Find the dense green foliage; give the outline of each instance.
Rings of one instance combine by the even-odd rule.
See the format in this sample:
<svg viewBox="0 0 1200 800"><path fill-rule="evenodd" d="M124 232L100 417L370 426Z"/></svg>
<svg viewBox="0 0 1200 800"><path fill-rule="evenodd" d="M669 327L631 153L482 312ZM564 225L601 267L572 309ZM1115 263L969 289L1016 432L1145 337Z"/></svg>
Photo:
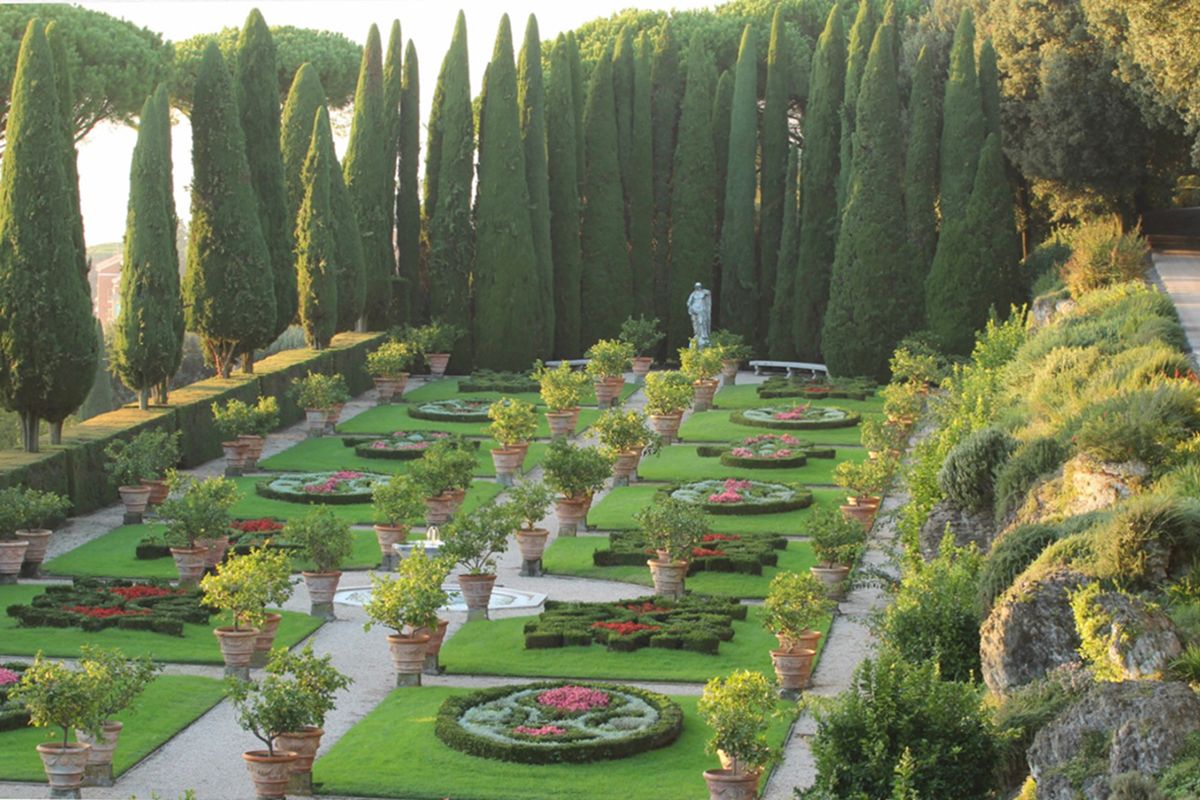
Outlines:
<svg viewBox="0 0 1200 800"><path fill-rule="evenodd" d="M653 180L654 302L654 316L669 320L672 303L678 303L680 299L669 297L668 290L671 215L672 172L676 156L677 126L680 122L686 66L680 63L680 43L675 34L673 26L668 19L656 41L651 64L651 120ZM583 139L582 125L576 128Z"/></svg>
<svg viewBox="0 0 1200 800"><path fill-rule="evenodd" d="M383 101L381 111L381 125L386 129L384 169L383 205L386 216L388 243L394 247L392 237L396 233L397 181L400 139L400 102L404 90L403 63L404 44L399 20L393 19L384 55L383 76ZM393 252L391 283L392 287L389 314L394 322L409 323L409 282L400 280L395 248Z"/></svg>
<svg viewBox="0 0 1200 800"><path fill-rule="evenodd" d="M551 225L545 109L546 97L542 68L541 45L536 18L530 14L517 67L517 90L533 246L536 256L536 269L531 287L524 287L523 295L535 288L538 313L530 322L536 324L535 353L546 358L554 352L555 323L554 267L552 259Z"/></svg>
<svg viewBox="0 0 1200 800"><path fill-rule="evenodd" d="M398 165L395 206L397 266L396 318L408 321L423 321L426 316L427 297L421 278L421 217L418 173L421 123L420 113L419 62L414 43L410 39L405 50L399 107L397 142L397 157Z"/></svg>
<svg viewBox="0 0 1200 800"><path fill-rule="evenodd" d="M792 336L794 299L799 241L799 201L798 194L799 150L795 147L790 147L786 173L782 227L776 271L776 285L769 318L767 338L767 352L770 357L776 359L792 359L795 355L794 341Z"/></svg>
<svg viewBox="0 0 1200 800"><path fill-rule="evenodd" d="M300 322L304 330L306 343L314 349L322 349L327 346L335 331L338 317L335 228L330 196L332 137L327 109L322 107L316 112L310 146L302 175L305 194L296 222L296 264L299 299L298 307Z"/></svg>
<svg viewBox="0 0 1200 800"><path fill-rule="evenodd" d="M776 276L780 244L784 223L783 219L789 143L788 114L790 103L790 56L784 36L781 7L777 6L771 22L764 101L760 131L761 149L759 172L760 221L758 242L760 255L759 284L764 301L779 291ZM769 323L769 313L761 313L755 341L766 343Z"/></svg>
<svg viewBox="0 0 1200 800"><path fill-rule="evenodd" d="M576 143L582 132L577 130L570 61L566 38L560 34L551 53L549 74L546 83L546 108L548 195L553 271L552 281L554 297L554 352L565 359L575 357L580 353L581 271L579 232L579 190L577 148Z"/></svg>
<svg viewBox="0 0 1200 800"><path fill-rule="evenodd" d="M839 171L837 183L837 199L839 213L843 211L849 198L850 182L853 172L854 135L857 125L857 102L877 26L876 11L872 0L859 0L857 11L846 44L846 57L843 98L840 107Z"/></svg>
<svg viewBox="0 0 1200 800"><path fill-rule="evenodd" d="M977 431L966 437L949 451L938 475L938 484L944 496L958 507L974 511L990 509L993 503L995 477L998 471L1005 463L1015 446L1014 440L999 428L989 427Z"/></svg>
<svg viewBox="0 0 1200 800"><path fill-rule="evenodd" d="M712 113L713 145L716 179L717 214L717 233L719 238L721 225L724 218L724 206L730 124L732 111L733 73L729 69L720 74L714 92Z"/></svg>
<svg viewBox="0 0 1200 800"><path fill-rule="evenodd" d="M720 256L719 310L714 308L714 316L721 326L751 340L755 339L758 316L758 270L755 244L757 133L757 56L751 27L747 26L743 34L734 80L725 191L724 216L721 229Z"/></svg>
<svg viewBox="0 0 1200 800"><path fill-rule="evenodd" d="M977 600L977 609L986 614L999 597L1010 587L1015 579L1051 544L1060 539L1060 532L1055 526L1044 524L1029 524L1017 527L1009 531L996 541L979 574Z"/></svg>
<svg viewBox="0 0 1200 800"><path fill-rule="evenodd" d="M944 97L940 166L940 209L944 228L963 221L976 175L979 153L986 135L986 123L975 62L975 29L973 15L969 9L964 9L955 33Z"/></svg>
<svg viewBox="0 0 1200 800"><path fill-rule="evenodd" d="M941 103L935 92L936 83L933 71L933 57L928 50L923 48L917 60L908 108L910 126L904 178L904 196L908 235L913 246L915 278L924 282L934 255L938 236L937 203L939 188L938 172L941 117Z"/></svg>
<svg viewBox="0 0 1200 800"><path fill-rule="evenodd" d="M632 313L653 316L655 310L654 297L653 208L653 164L651 43L647 34L641 34L635 44L631 151L629 155L626 185L627 209L627 230L629 242L633 295Z"/></svg>

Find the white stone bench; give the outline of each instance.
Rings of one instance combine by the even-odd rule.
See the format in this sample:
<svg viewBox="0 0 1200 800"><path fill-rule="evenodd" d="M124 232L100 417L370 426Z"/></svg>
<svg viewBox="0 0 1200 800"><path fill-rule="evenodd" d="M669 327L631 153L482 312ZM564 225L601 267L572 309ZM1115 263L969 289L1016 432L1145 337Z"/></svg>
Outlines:
<svg viewBox="0 0 1200 800"><path fill-rule="evenodd" d="M590 359L583 358L581 359L551 360L544 362L547 367L556 368L562 363L566 363L573 368L584 368L590 361Z"/></svg>
<svg viewBox="0 0 1200 800"><path fill-rule="evenodd" d="M756 375L761 375L764 369L785 369L789 378L798 371L803 371L828 375L827 367L822 364L804 362L761 360L750 360L749 365L753 368Z"/></svg>

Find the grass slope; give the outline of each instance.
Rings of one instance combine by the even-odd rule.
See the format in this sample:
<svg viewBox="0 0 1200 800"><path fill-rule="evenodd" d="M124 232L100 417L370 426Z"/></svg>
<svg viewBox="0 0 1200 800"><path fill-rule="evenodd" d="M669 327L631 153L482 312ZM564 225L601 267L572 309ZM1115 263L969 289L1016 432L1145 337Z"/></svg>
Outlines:
<svg viewBox="0 0 1200 800"><path fill-rule="evenodd" d="M345 446L339 437L321 437L300 442L284 451L260 462L259 467L269 471L319 471L352 470L392 474L405 474L418 460L406 460L379 458L366 458L356 455L354 447ZM476 475L482 477L495 477L495 471L490 449L499 446L493 439L481 443L477 458ZM532 443L524 465L527 471L540 464L547 448L546 443Z"/></svg>
<svg viewBox="0 0 1200 800"><path fill-rule="evenodd" d="M285 521L304 516L314 506L307 504L290 502L262 497L255 493L255 483L263 478L245 477L234 479L242 496L230 511L235 518L259 518L268 517ZM475 481L468 492L464 506L464 512L469 512L475 508L494 499L504 489L499 484L485 481ZM353 524L373 524L373 510L370 502L355 504L326 506L332 509L338 518ZM409 521L414 524L422 523L419 518Z"/></svg>
<svg viewBox="0 0 1200 800"><path fill-rule="evenodd" d="M799 482L807 484L833 485L833 471L840 461L860 461L866 458L866 451L861 448L845 447L837 451L834 459L810 459L804 467L786 469L731 467L722 464L720 457L699 457L695 446L675 445L661 449L656 455L644 457L639 466L638 475L645 480L676 482L704 479L734 477L768 481Z"/></svg>
<svg viewBox="0 0 1200 800"><path fill-rule="evenodd" d="M706 515L711 531L726 533L753 532L768 532L789 535L804 535L804 526L812 507L835 505L843 501L844 490L828 488L814 488L814 504L807 509L777 514L735 515ZM638 527L633 515L654 501L657 492L663 488L662 484L640 484L613 489L589 511L587 522L593 529L601 531L626 530Z"/></svg>

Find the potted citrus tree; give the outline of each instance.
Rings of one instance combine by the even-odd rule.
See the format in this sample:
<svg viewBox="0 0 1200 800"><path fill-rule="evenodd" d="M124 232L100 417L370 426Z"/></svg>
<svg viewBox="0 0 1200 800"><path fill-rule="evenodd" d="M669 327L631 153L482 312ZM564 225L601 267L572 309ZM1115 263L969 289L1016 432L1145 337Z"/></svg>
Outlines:
<svg viewBox="0 0 1200 800"><path fill-rule="evenodd" d="M21 505L22 497L19 489L6 489L0 497L0 507L0 585L12 584L17 582L29 543L23 539L18 539L15 534L22 511Z"/></svg>
<svg viewBox="0 0 1200 800"><path fill-rule="evenodd" d="M592 379L597 400L597 407L602 410L609 408L616 404L624 384L624 372L630 368L634 350L627 342L609 339L596 342L584 355L588 358L587 373Z"/></svg>
<svg viewBox="0 0 1200 800"><path fill-rule="evenodd" d="M881 501L881 495L890 480L896 462L892 458L886 457L869 458L859 462L845 461L838 464L833 475L835 484L848 490L847 502L840 507L842 514L869 529Z"/></svg>
<svg viewBox="0 0 1200 800"><path fill-rule="evenodd" d="M548 409L546 416L552 437L567 437L573 435L580 412L580 399L589 379L585 372L575 371L565 360L560 362L556 368L550 369L540 362L535 365L534 378L540 383L540 396Z"/></svg>
<svg viewBox="0 0 1200 800"><path fill-rule="evenodd" d="M463 328L435 320L421 327L405 329L404 339L413 345L414 349L423 356L429 367L431 376L436 379L444 376L455 344L465 333Z"/></svg>
<svg viewBox="0 0 1200 800"><path fill-rule="evenodd" d="M229 615L232 626L221 626L214 629L226 667L226 674L247 678L256 640L259 635L271 589L270 563L261 557L267 554L264 548L242 556L236 556L217 566L215 573L203 577L200 583L203 604Z"/></svg>
<svg viewBox="0 0 1200 800"><path fill-rule="evenodd" d="M211 407L214 423L223 439L221 443L226 462L225 473L226 477L235 477L243 474L250 446L243 437L251 436L258 426L254 407L234 397L224 405L214 402Z"/></svg>
<svg viewBox="0 0 1200 800"><path fill-rule="evenodd" d="M861 526L831 509L816 509L808 519L808 531L811 538L811 545L818 562L810 570L826 586L826 592L831 598L839 600L844 596L844 585L851 567L858 559L865 547L865 533Z"/></svg>
<svg viewBox="0 0 1200 800"><path fill-rule="evenodd" d="M385 483L375 485L372 495L376 523L374 528L381 553L381 569L393 570L397 561L396 544L406 541L409 529L408 521L418 517L426 510L422 486L410 475L394 475Z"/></svg>
<svg viewBox="0 0 1200 800"><path fill-rule="evenodd" d="M637 467L646 448L656 442L657 438L646 426L647 418L643 412L636 410L622 411L618 409L611 409L601 414L594 426L603 453L613 460L612 474L615 486L627 486L636 475Z"/></svg>
<svg viewBox="0 0 1200 800"><path fill-rule="evenodd" d="M683 597L684 585L693 549L700 543L707 528L707 523L701 508L670 497L663 501L654 503L641 510L635 517L646 537L648 546L655 550L656 557L647 561L651 573L656 595L675 598Z"/></svg>
<svg viewBox="0 0 1200 800"><path fill-rule="evenodd" d="M831 612L835 605L827 595L825 585L812 573L780 572L772 579L764 605L763 626L777 637L780 647L770 652L780 688L790 692L799 691L808 685L817 645L821 635L815 628L825 616Z"/></svg>
<svg viewBox="0 0 1200 800"><path fill-rule="evenodd" d="M471 483L476 463L473 453L451 440L442 440L432 445L410 471L409 475L420 485L426 506L425 520L428 525L436 525L446 523L461 504Z"/></svg>
<svg viewBox="0 0 1200 800"><path fill-rule="evenodd" d="M127 709L154 679L162 667L147 657L130 659L117 649L108 650L85 644L81 646L80 669L97 679L96 714L99 736L85 729L76 729L76 740L90 745L85 775L89 786L113 786L112 761L124 724L114 719L117 714Z"/></svg>
<svg viewBox="0 0 1200 800"><path fill-rule="evenodd" d="M631 316L625 320L620 329L619 338L633 349L632 370L636 380L643 381L654 362L651 354L663 339L665 335L659 327L659 320L655 318L648 321L643 315L635 318Z"/></svg>
<svg viewBox="0 0 1200 800"><path fill-rule="evenodd" d="M577 447L564 440L554 440L548 449L543 464L546 484L561 495L555 502L559 536L574 536L585 519L594 492L600 489L611 473L612 461L596 447Z"/></svg>
<svg viewBox="0 0 1200 800"><path fill-rule="evenodd" d="M106 446L103 452L107 459L105 466L112 482L116 487L125 508L123 524L141 524L143 516L148 504L151 488L143 482L151 473L151 468L147 461L145 449L134 440L117 439Z"/></svg>
<svg viewBox="0 0 1200 800"><path fill-rule="evenodd" d="M265 745L266 750L251 750L243 752L243 758L248 767L256 796L260 798L284 798L287 792L294 762L297 758L296 752L282 750L275 745L278 736L288 732L302 729L310 718L310 698L297 679L269 673L258 681L229 679L226 692L233 704L238 725Z"/></svg>
<svg viewBox="0 0 1200 800"><path fill-rule="evenodd" d="M47 550L53 527L64 519L70 507L69 499L51 492L14 487L0 490L0 584L16 582L18 574L25 577L37 577Z"/></svg>
<svg viewBox="0 0 1200 800"><path fill-rule="evenodd" d="M646 375L644 390L646 401L645 407L652 430L659 435L664 443L670 443L676 440L683 413L691 402L693 397L693 388L691 382L681 371L660 371Z"/></svg>
<svg viewBox="0 0 1200 800"><path fill-rule="evenodd" d="M372 588L370 598L363 607L368 619L364 626L366 631L378 624L394 631L387 638L395 670L397 686L419 686L432 631L439 626L438 611L448 600L442 586L449 572L447 563L441 559L428 557L422 549L417 549L400 563L395 576L371 573Z"/></svg>
<svg viewBox="0 0 1200 800"><path fill-rule="evenodd" d="M238 498L237 486L231 481L220 477L198 480L171 472L168 477L168 484L175 495L166 500L159 508L159 516L167 525L166 540L176 565L181 585L195 585L210 562L216 563L221 560L227 547L230 521L229 510ZM210 550L215 550L219 556L210 558Z"/></svg>
<svg viewBox="0 0 1200 800"><path fill-rule="evenodd" d="M147 472L142 481L144 485L149 486L151 490L148 500L149 506L158 506L167 498L169 491L166 479L167 473L176 467L181 457L180 442L182 435L180 431L169 433L162 431L142 431L132 440L142 452Z"/></svg>
<svg viewBox="0 0 1200 800"><path fill-rule="evenodd" d="M418 355L410 342L390 340L367 355L366 364L368 373L372 375L380 403L389 403L402 396L409 377L409 370Z"/></svg>
<svg viewBox="0 0 1200 800"><path fill-rule="evenodd" d="M705 770L704 775L712 800L754 800L758 793L758 783L763 769L776 757L766 738L766 732L777 711L776 701L770 684L762 674L745 670L738 670L724 677L714 677L706 685L697 706L698 712L713 732L708 744L707 751L717 754L723 765L722 769Z"/></svg>
<svg viewBox="0 0 1200 800"><path fill-rule="evenodd" d="M252 471L257 468L257 462L261 458L268 434L279 425L279 407L277 399L273 396L261 396L252 409L251 424L250 432L239 435L238 439L245 444L244 465L245 470Z"/></svg>
<svg viewBox="0 0 1200 800"><path fill-rule="evenodd" d="M508 503L521 523L515 535L522 558L521 576L536 577L541 575L541 560L546 544L549 532L539 526L540 522L546 515L555 498L555 492L541 482L524 482L508 492Z"/></svg>
<svg viewBox="0 0 1200 800"><path fill-rule="evenodd" d="M450 562L463 566L464 572L457 577L468 611L468 619L487 619L487 609L496 579L496 557L507 549L507 537L519 526L515 511L506 505L490 504L481 507L451 524L444 539L443 552Z"/></svg>
<svg viewBox="0 0 1200 800"><path fill-rule="evenodd" d="M751 352L742 335L726 330L717 330L712 333L710 341L712 346L721 354L721 364L722 386L735 386L738 371L742 361L750 357Z"/></svg>
<svg viewBox="0 0 1200 800"><path fill-rule="evenodd" d="M537 417L534 405L512 398L501 398L489 406L487 414L492 423L486 427L486 433L494 438L501 447L490 450L499 483L505 486L512 486L514 475L522 470L529 444L537 429Z"/></svg>
<svg viewBox="0 0 1200 800"><path fill-rule="evenodd" d="M287 523L282 533L283 538L298 546L300 552L313 566L312 571L301 571L309 594L311 605L310 615L323 617L328 620L334 620L333 598L342 574L340 570L341 565L352 553L353 539L349 524L338 519L331 508L319 507L308 512L305 516Z"/></svg>
<svg viewBox="0 0 1200 800"><path fill-rule="evenodd" d="M705 411L710 409L719 383L714 377L722 370L723 351L714 346L700 347L694 338L688 348L679 348L681 370L692 383L693 389L693 411Z"/></svg>
<svg viewBox="0 0 1200 800"><path fill-rule="evenodd" d="M280 612L267 610L272 608L280 609L294 593L294 585L291 579L291 558L286 550L267 546L252 549L245 555L239 557L238 562L250 558L251 564L242 563L243 569L253 572L265 586L265 601L260 620L257 624L259 633L255 640L251 663L251 667L263 667L267 662L268 656L273 646L282 617Z"/></svg>
<svg viewBox="0 0 1200 800"><path fill-rule="evenodd" d="M293 380L292 390L295 401L305 410L309 436L321 436L335 425L340 415L342 407L349 399L349 393L343 377L339 375L330 376L310 371L305 377Z"/></svg>
<svg viewBox="0 0 1200 800"><path fill-rule="evenodd" d="M289 789L299 794L312 795L311 768L324 731L325 717L335 707L334 698L336 693L347 688L354 681L332 666L330 653L319 657L314 654L311 644L307 644L302 651L293 653L282 647L272 650L266 666L266 674L290 682L293 690L304 695L306 702L304 720L300 726L274 736L273 745L276 750L296 753L296 758L290 764Z"/></svg>

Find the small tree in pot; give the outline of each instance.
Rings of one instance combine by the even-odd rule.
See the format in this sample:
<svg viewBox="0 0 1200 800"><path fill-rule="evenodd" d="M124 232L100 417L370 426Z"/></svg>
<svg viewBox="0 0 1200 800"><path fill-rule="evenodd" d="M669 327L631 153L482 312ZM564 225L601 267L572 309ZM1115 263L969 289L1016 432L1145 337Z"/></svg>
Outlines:
<svg viewBox="0 0 1200 800"><path fill-rule="evenodd" d="M679 349L681 371L693 384L693 411L705 411L711 409L718 382L713 378L722 370L723 352L714 346L702 347L693 339L689 347Z"/></svg>
<svg viewBox="0 0 1200 800"><path fill-rule="evenodd" d="M238 399L232 398L224 406L215 402L210 406L214 422L223 439L222 444L226 461L225 475L230 477L239 476L243 473L249 455L250 447L245 437L255 436L258 425L257 415L254 407Z"/></svg>
<svg viewBox="0 0 1200 800"><path fill-rule="evenodd" d="M293 379L292 392L296 403L305 409L309 436L320 436L335 425L340 414L341 408L349 399L349 393L344 379L340 374L331 376L310 372L303 378Z"/></svg>
<svg viewBox="0 0 1200 800"><path fill-rule="evenodd" d="M602 413L593 427L599 439L602 452L613 461L614 486L626 486L636 474L638 464L645 450L658 442L658 437L646 427L647 416L642 412L635 410L622 411L617 409L611 409Z"/></svg>
<svg viewBox="0 0 1200 800"><path fill-rule="evenodd" d="M778 638L780 648L772 651L772 658L781 689L790 693L807 687L820 633L814 629L836 605L827 597L825 585L812 573L780 572L772 579L764 605L763 626Z"/></svg>
<svg viewBox="0 0 1200 800"><path fill-rule="evenodd" d="M417 549L400 563L395 577L371 573L372 589L370 598L363 607L369 619L363 626L368 632L376 623L395 631L387 637L397 675L396 686L419 686L432 632L439 627L438 610L447 603L447 596L442 586L449 573L448 560L426 556L424 549Z"/></svg>
<svg viewBox="0 0 1200 800"><path fill-rule="evenodd" d="M98 693L95 698L97 719L101 734L97 736L87 730L77 728L76 736L79 741L90 745L86 774L88 785L111 786L113 782L112 761L124 723L115 720L115 716L129 707L154 679L162 668L148 657L130 659L117 649L104 649L85 644L81 646L80 668L95 679Z"/></svg>
<svg viewBox="0 0 1200 800"><path fill-rule="evenodd" d="M721 372L723 379L722 386L730 386L735 385L738 370L742 361L750 357L752 351L745 341L742 335L726 330L717 330L712 332L710 343L711 347L719 352L721 359Z"/></svg>
<svg viewBox="0 0 1200 800"><path fill-rule="evenodd" d="M656 552L656 558L647 561L651 572L656 594L667 597L683 597L684 583L693 549L700 543L707 528L707 522L701 509L697 506L672 498L654 503L641 510L635 517L646 536L648 543Z"/></svg>
<svg viewBox="0 0 1200 800"><path fill-rule="evenodd" d="M631 316L622 324L618 338L633 349L632 370L637 380L643 380L648 372L653 362L651 354L661 342L665 335L659 327L659 320L655 318L648 321L643 315L635 319Z"/></svg>
<svg viewBox="0 0 1200 800"><path fill-rule="evenodd" d="M20 489L9 488L0 493L0 585L16 583L29 545L24 539L17 539L15 534L22 512L23 496Z"/></svg>
<svg viewBox="0 0 1200 800"><path fill-rule="evenodd" d="M600 489L611 473L612 461L595 447L577 447L564 440L555 440L549 447L543 463L546 484L562 495L555 503L560 535L574 536L585 518L593 493Z"/></svg>
<svg viewBox="0 0 1200 800"><path fill-rule="evenodd" d="M107 459L105 468L118 492L125 507L124 524L141 524L151 493L151 487L144 484L144 480L152 474L151 466L148 462L146 449L135 440L115 440L105 447L104 454Z"/></svg>
<svg viewBox="0 0 1200 800"><path fill-rule="evenodd" d="M624 372L630 368L634 351L632 346L620 340L600 340L587 350L585 355L588 359L587 374L592 377L597 401L597 407L602 410L612 407L617 401L624 383Z"/></svg>
<svg viewBox="0 0 1200 800"><path fill-rule="evenodd" d="M575 371L565 360L560 362L556 368L550 369L540 362L536 363L533 375L540 385L540 396L548 408L546 415L551 434L556 438L573 435L580 411L580 399L589 379L585 372Z"/></svg>
<svg viewBox="0 0 1200 800"><path fill-rule="evenodd" d="M704 776L713 800L755 800L761 771L776 757L765 737L772 718L778 713L775 698L770 684L762 674L745 670L738 670L725 677L714 677L707 683L697 706L699 713L713 731L707 750L716 754L728 765L720 769L704 771Z"/></svg>
<svg viewBox="0 0 1200 800"><path fill-rule="evenodd" d="M141 481L152 489L147 503L152 506L159 506L167 497L170 491L165 477L176 467L181 457L181 443L182 432L178 431L170 433L163 431L144 431L133 438L133 444L142 451L147 474Z"/></svg>
<svg viewBox="0 0 1200 800"><path fill-rule="evenodd" d="M423 456L408 473L420 487L424 495L426 508L426 523L431 526L447 522L461 502L472 480L476 464L475 454L453 440L442 440L429 447Z"/></svg>
<svg viewBox="0 0 1200 800"><path fill-rule="evenodd" d="M512 398L502 398L488 407L488 416L492 421L484 431L499 443L500 447L491 450L498 480L503 486L512 486L514 474L522 470L529 443L537 431L537 417L534 405Z"/></svg>
<svg viewBox="0 0 1200 800"><path fill-rule="evenodd" d="M366 366L368 373L372 375L378 394L380 403L389 403L402 396L409 377L408 371L419 356L412 344L404 341L390 340L367 355Z"/></svg>
<svg viewBox="0 0 1200 800"><path fill-rule="evenodd" d="M37 577L54 527L64 521L72 503L67 498L57 494L33 489L9 488L0 491L0 583L15 582L17 570L23 577ZM21 541L27 545L22 554L20 546Z"/></svg>
<svg viewBox="0 0 1200 800"><path fill-rule="evenodd" d="M319 507L308 512L305 516L287 523L282 533L283 538L298 546L304 557L313 564L313 570L302 572L310 597L312 616L321 616L328 620L334 620L333 600L341 575L340 566L352 553L353 539L349 524L338 519L331 508Z"/></svg>
<svg viewBox="0 0 1200 800"><path fill-rule="evenodd" d="M517 527L519 521L514 510L507 505L490 504L481 507L450 524L444 542L443 553L451 562L461 565L466 572L457 577L468 609L468 619L487 619L487 611L495 580L495 558L507 549L507 538Z"/></svg>
<svg viewBox="0 0 1200 800"><path fill-rule="evenodd" d="M676 439L682 415L692 400L694 392L691 382L681 371L661 371L647 375L645 380L646 410L649 415L650 426L662 439L664 443L671 443Z"/></svg>
<svg viewBox="0 0 1200 800"><path fill-rule="evenodd" d="M266 666L267 674L292 683L296 691L306 696L305 719L302 726L274 735L273 750L296 753L296 759L291 764L289 788L297 793L312 794L311 775L312 764L320 744L326 715L335 707L334 696L349 686L354 681L332 666L330 653L320 657L314 654L311 644L307 644L302 651L293 654L283 647L272 650Z"/></svg>
<svg viewBox="0 0 1200 800"><path fill-rule="evenodd" d="M522 575L532 577L541 576L541 560L549 532L537 526L546 515L555 498L555 492L541 482L526 482L515 487L508 492L509 504L521 523L515 535L522 557Z"/></svg>
<svg viewBox="0 0 1200 800"><path fill-rule="evenodd" d="M811 568L812 573L824 583L830 597L840 600L844 595L844 584L851 568L865 549L865 533L861 525L846 518L832 509L816 509L809 518L807 526L812 548L817 558L817 565Z"/></svg>
<svg viewBox="0 0 1200 800"><path fill-rule="evenodd" d="M219 561L228 545L228 535L230 522L229 511L238 498L237 487L231 480L218 477L198 480L173 472L168 475L168 485L174 495L161 505L159 511L160 518L167 523L166 539L176 564L181 585L194 585L204 571L207 563ZM219 550L219 557L209 558L210 547Z"/></svg>
<svg viewBox="0 0 1200 800"><path fill-rule="evenodd" d="M266 606L273 600L286 601L291 591L290 574L290 560L285 552L276 549L258 548L243 556L236 556L217 566L215 574L207 575L200 582L205 605L229 614L232 625L214 629L225 661L227 674L247 677L250 664L266 613Z"/></svg>
<svg viewBox="0 0 1200 800"><path fill-rule="evenodd" d="M885 455L857 462L845 461L838 464L834 471L834 483L848 490L848 502L841 506L841 513L849 519L853 519L865 528L869 528L880 503L880 496L889 483L897 461L889 456Z"/></svg>
<svg viewBox="0 0 1200 800"><path fill-rule="evenodd" d="M466 332L458 326L435 320L428 324L418 327L406 327L402 333L401 338L412 345L415 350L423 356L428 364L432 378L440 378L444 376L455 344Z"/></svg>
<svg viewBox="0 0 1200 800"><path fill-rule="evenodd" d="M425 511L424 491L420 483L409 475L395 475L386 483L375 485L372 495L376 523L374 527L381 552L381 569L388 570L394 569L398 557L394 545L406 541L409 529L408 521L420 516Z"/></svg>

